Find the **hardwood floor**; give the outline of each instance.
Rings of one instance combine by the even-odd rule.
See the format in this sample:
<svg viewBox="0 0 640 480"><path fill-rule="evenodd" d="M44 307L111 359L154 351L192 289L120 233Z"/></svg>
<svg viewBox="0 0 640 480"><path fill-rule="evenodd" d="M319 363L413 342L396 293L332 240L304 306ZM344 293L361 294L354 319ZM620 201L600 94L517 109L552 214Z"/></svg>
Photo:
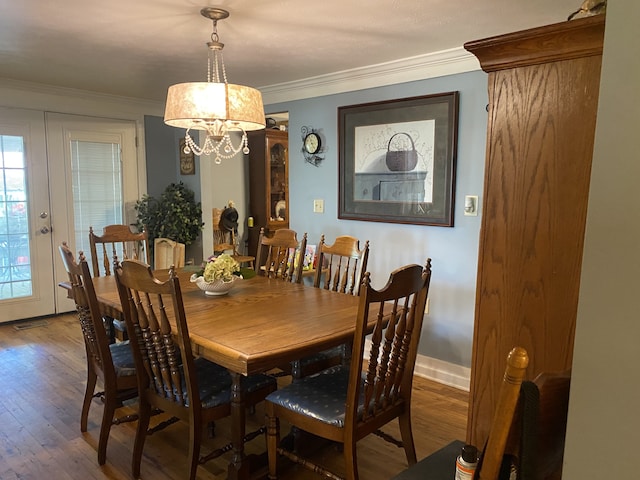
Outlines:
<svg viewBox="0 0 640 480"><path fill-rule="evenodd" d="M100 468L97 462L97 445L102 405L95 399L89 414L88 433L80 433L79 417L86 378L85 356L81 333L75 315L67 314L24 323L21 325L41 324L31 328L15 329L22 324L0 325L0 480L49 479L56 480L79 479L131 479L131 453L135 431L135 422L112 426L108 447L106 464ZM418 459L424 457L455 439L465 439L468 393L416 377L413 400L413 425ZM187 430L185 424L179 423L147 438L142 461L141 478L157 480L184 478ZM403 451L373 435L358 443L360 478L368 480L389 479L407 467ZM198 479L224 479L230 454L226 454L198 469ZM336 471L342 472L341 457L336 448L329 446L317 452L316 457ZM205 440L204 451L226 443L228 423L224 420L216 423L216 438ZM284 480L320 479L317 475L294 466L279 477ZM264 438L257 438L247 445L247 452L258 453L265 451ZM263 413L260 406L254 415L250 415L248 429L263 422ZM395 422L384 430L397 436L398 430ZM118 414L134 413L135 405L123 408Z"/></svg>

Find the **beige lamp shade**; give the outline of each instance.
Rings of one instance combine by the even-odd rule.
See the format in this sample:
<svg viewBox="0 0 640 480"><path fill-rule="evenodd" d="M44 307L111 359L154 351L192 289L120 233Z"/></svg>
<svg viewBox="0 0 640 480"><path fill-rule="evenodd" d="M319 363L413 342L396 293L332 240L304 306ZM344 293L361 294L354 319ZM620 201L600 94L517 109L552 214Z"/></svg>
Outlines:
<svg viewBox="0 0 640 480"><path fill-rule="evenodd" d="M265 127L264 108L260 91L246 86L225 83L207 82L192 82L173 85L168 89L164 120L167 125L188 129L207 130L207 125L217 120L222 121L229 121L246 131L257 130Z"/></svg>

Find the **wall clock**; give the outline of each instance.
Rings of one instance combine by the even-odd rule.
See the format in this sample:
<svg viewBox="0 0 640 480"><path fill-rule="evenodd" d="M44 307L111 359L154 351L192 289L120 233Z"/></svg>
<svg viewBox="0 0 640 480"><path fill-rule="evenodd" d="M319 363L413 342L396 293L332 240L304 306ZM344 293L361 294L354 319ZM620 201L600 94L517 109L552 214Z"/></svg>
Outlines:
<svg viewBox="0 0 640 480"><path fill-rule="evenodd" d="M302 152L307 162L317 167L324 158L320 155L324 150L322 143L322 138L319 132L311 127L304 126L301 128L302 144Z"/></svg>

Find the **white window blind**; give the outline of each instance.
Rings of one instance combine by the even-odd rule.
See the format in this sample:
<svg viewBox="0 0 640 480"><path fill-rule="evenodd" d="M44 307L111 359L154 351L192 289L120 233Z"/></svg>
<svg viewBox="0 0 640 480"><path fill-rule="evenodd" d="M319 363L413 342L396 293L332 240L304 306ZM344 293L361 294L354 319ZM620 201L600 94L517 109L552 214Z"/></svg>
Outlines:
<svg viewBox="0 0 640 480"><path fill-rule="evenodd" d="M72 179L74 217L76 236L76 249L84 251L85 255L90 263L89 228L91 225L95 233L101 235L104 226L114 224L122 224L124 208L122 178L121 149L119 143L109 143L72 140L71 145Z"/></svg>

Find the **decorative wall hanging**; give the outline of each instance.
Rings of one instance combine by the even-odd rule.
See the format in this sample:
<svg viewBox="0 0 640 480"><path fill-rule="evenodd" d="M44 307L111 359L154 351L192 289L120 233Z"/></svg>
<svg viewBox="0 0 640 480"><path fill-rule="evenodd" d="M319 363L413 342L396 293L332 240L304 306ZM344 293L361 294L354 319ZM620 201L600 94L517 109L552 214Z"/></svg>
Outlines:
<svg viewBox="0 0 640 480"><path fill-rule="evenodd" d="M302 139L303 143L302 148L302 152L305 158L305 161L317 167L324 157L319 155L324 152L324 146L319 131L307 126L302 126L301 131Z"/></svg>
<svg viewBox="0 0 640 480"><path fill-rule="evenodd" d="M458 106L458 91L440 94L340 107L338 111L339 127L339 218L357 220L442 226L453 226L453 214Z"/></svg>
<svg viewBox="0 0 640 480"><path fill-rule="evenodd" d="M186 140L184 137L180 139L179 146L180 168L180 175L195 175L196 171L195 164L195 157L194 152L190 151L187 153L185 150Z"/></svg>

